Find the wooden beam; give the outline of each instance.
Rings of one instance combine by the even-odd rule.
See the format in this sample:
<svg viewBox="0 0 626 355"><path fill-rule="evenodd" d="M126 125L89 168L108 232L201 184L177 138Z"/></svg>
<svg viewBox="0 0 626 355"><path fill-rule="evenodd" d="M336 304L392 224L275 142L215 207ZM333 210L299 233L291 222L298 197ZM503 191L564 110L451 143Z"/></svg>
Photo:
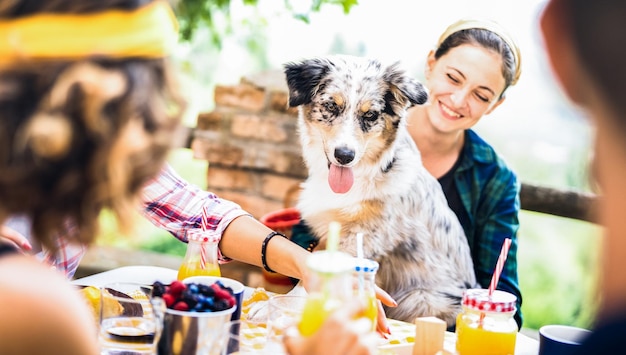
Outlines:
<svg viewBox="0 0 626 355"><path fill-rule="evenodd" d="M597 195L568 190L557 189L524 183L522 183L520 195L521 205L522 210L544 213L562 217L576 219L593 223L598 223L597 217L595 212L599 198Z"/></svg>

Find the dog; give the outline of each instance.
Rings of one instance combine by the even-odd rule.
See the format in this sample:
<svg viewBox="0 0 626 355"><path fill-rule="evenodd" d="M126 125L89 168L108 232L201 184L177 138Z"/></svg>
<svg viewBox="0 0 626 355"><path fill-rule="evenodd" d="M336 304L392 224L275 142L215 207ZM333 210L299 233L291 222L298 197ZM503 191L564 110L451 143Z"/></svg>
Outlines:
<svg viewBox="0 0 626 355"><path fill-rule="evenodd" d="M284 67L289 96L288 106L298 108L298 128L304 161L308 169L308 177L302 184L297 206L303 219L319 242L315 250L324 248L330 221L341 223L340 250L356 256L356 233L363 233L363 251L366 258L376 260L380 265L376 277L378 286L385 290L398 302L398 307L386 308L386 313L390 318L411 322L422 316L436 316L452 327L461 308L460 303L464 290L477 286L469 246L462 227L453 211L449 208L440 184L422 165L420 154L406 127L406 113L409 106L425 104L429 95L423 85L407 75L397 62L387 66L375 59L347 56L327 56L286 63Z"/></svg>

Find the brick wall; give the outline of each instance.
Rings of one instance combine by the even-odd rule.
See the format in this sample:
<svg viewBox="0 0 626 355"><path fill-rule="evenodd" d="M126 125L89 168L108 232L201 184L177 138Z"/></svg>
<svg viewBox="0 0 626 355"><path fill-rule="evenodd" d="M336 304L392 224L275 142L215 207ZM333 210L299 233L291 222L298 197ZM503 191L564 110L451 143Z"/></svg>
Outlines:
<svg viewBox="0 0 626 355"><path fill-rule="evenodd" d="M272 71L241 79L240 83L232 86L217 85L214 92L215 109L211 112L201 113L198 117L192 145L195 158L207 160L209 164L207 175L207 189L224 198L234 201L257 218L267 213L293 204L299 184L306 176L306 169L302 160L299 139L296 132L297 111L287 105L288 98L286 85L281 71Z"/></svg>

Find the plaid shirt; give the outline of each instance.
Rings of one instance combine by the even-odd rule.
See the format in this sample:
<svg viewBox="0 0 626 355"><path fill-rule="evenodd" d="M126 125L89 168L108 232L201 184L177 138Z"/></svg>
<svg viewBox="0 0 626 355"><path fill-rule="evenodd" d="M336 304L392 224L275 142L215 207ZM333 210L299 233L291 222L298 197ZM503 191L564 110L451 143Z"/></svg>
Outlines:
<svg viewBox="0 0 626 355"><path fill-rule="evenodd" d="M249 215L240 206L230 201L218 198L215 194L203 190L184 181L170 166L166 165L159 175L145 186L142 192L143 204L142 214L156 226L166 230L183 242L187 242L187 232L192 229L201 228L201 213L203 206L207 206L209 230L220 236L232 220L243 215ZM50 264L54 268L65 273L68 278L72 277L86 251L86 247L69 243L62 235L56 238L59 249L55 255L43 250L36 257ZM76 226L68 223L66 229L68 234L76 231ZM230 260L218 251L219 262L226 262Z"/></svg>
<svg viewBox="0 0 626 355"><path fill-rule="evenodd" d="M517 232L519 228L518 214L520 209L519 191L521 187L516 175L496 153L492 147L471 130L466 130L465 141L460 163L454 174L454 181L465 211L455 211L462 223L471 250L475 273L478 281L482 287L488 288L505 238L511 238L512 242L497 288L514 294L517 298L517 312L515 317L520 328L522 323L521 309L522 297L518 281L517 262Z"/></svg>

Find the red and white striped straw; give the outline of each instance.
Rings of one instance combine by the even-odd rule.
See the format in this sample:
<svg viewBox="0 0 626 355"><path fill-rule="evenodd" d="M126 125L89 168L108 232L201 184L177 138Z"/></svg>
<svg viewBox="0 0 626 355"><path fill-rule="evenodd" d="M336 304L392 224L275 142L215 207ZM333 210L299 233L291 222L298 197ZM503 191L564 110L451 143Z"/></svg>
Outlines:
<svg viewBox="0 0 626 355"><path fill-rule="evenodd" d="M489 295L491 296L496 288L505 262L507 258L509 249L512 241L510 238L506 238L503 243L499 257L497 261L496 267L493 274L488 290Z"/></svg>
<svg viewBox="0 0 626 355"><path fill-rule="evenodd" d="M201 223L201 227L204 232L206 232L208 229L208 212L206 206L203 206L202 210Z"/></svg>
<svg viewBox="0 0 626 355"><path fill-rule="evenodd" d="M206 267L206 244L205 242L209 239L205 236L202 237L200 248L200 254L201 260L200 265L201 269L205 269ZM201 225L203 232L207 233L208 229L208 212L206 206L203 206L202 211L202 218Z"/></svg>

